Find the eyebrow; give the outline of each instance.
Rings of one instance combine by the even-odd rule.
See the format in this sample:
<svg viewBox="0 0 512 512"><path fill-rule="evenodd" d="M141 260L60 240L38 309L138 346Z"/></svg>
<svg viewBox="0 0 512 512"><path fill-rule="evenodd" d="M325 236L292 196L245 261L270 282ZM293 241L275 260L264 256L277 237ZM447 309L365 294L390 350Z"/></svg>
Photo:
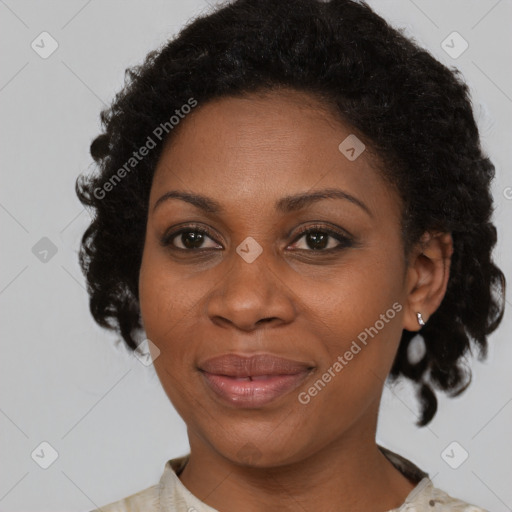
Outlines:
<svg viewBox="0 0 512 512"><path fill-rule="evenodd" d="M372 218L373 214L363 201L340 189L329 188L308 193L303 193L287 196L280 199L275 203L275 209L282 213L288 213L300 210L308 206L321 200L330 199L339 199L346 200L358 206L363 210ZM179 199L193 205L207 213L217 214L223 211L222 206L215 200L206 196L180 191L169 191L160 197L156 202L153 208L153 212L162 202L172 199Z"/></svg>

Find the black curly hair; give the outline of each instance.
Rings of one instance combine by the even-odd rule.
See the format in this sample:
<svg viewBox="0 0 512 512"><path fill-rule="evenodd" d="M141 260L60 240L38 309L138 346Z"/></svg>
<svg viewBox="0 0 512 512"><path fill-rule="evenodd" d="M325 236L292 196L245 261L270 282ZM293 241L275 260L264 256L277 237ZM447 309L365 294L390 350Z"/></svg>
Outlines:
<svg viewBox="0 0 512 512"><path fill-rule="evenodd" d="M389 379L405 376L416 383L422 410L418 425L428 424L438 408L434 388L455 396L468 387L472 374L461 362L474 343L480 359L486 356L488 334L498 327L504 312L505 277L490 257L498 236L491 219L493 207L490 186L495 167L482 151L467 86L456 69L447 68L371 10L365 3L346 0L236 0L194 20L173 39L149 54L141 65L126 69L125 85L109 107L100 113L104 131L92 141L90 150L100 172L77 178L76 192L81 202L93 211L93 220L83 236L78 259L87 281L91 312L98 325L118 331L130 349L137 348L136 333L142 327L138 298L138 280L145 235L149 195L153 174L164 143L175 134L169 119L194 101L201 104L215 98L236 96L286 87L305 92L330 104L332 113L350 126L381 159L384 176L396 187L403 201L402 232L406 254L425 231L451 232L454 245L448 289L440 306L421 330L427 350L420 362L410 363L406 352L415 332L404 330ZM154 145L143 159L130 160L140 147L148 146L149 136ZM166 126L164 137L154 137L157 126Z"/></svg>

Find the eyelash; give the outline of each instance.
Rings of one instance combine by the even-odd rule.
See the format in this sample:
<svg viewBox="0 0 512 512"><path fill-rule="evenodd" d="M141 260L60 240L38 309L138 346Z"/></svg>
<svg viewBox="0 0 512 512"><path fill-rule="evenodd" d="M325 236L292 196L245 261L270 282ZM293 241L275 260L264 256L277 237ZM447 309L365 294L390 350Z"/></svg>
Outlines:
<svg viewBox="0 0 512 512"><path fill-rule="evenodd" d="M305 235L312 233L320 233L328 235L338 241L339 245L333 248L327 249L294 249L297 251L321 253L330 253L354 246L352 238L322 225L314 225L305 227L300 229L292 244L296 243ZM188 233L193 232L208 236L212 240L217 243L212 232L207 228L194 225L190 225L182 228L177 231L164 235L161 240L161 245L176 251L189 252L194 252L214 250L219 250L214 248L200 249L184 249L172 246L172 241L180 235L184 233Z"/></svg>

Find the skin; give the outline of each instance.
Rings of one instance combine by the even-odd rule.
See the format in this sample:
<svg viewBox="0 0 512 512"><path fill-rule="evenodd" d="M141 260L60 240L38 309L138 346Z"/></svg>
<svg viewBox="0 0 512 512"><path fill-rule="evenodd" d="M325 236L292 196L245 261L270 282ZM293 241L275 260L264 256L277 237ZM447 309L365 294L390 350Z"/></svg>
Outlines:
<svg viewBox="0 0 512 512"><path fill-rule="evenodd" d="M141 312L147 337L161 350L154 363L164 390L187 425L191 450L189 462L179 477L184 485L205 503L221 511L354 510L383 511L400 506L415 485L392 466L375 445L378 410L385 380L393 362L403 329L419 331L416 312L420 311L425 321L438 308L446 290L452 247L450 234L428 232L405 260L400 232L401 203L395 190L382 178L368 149L350 162L337 147L353 131L332 115L323 104L302 92L281 90L264 94L218 99L199 106L181 123L160 157L151 189L146 234L139 284ZM258 409L238 409L220 402L207 388L196 365L202 360L225 353L251 355L264 352L308 363L315 368L299 388ZM298 393L308 390L366 328L371 326L397 302L403 307L307 405L299 402ZM340 189L364 203L369 211L346 199L324 199L286 213L275 210L274 203L285 196L312 192L328 188ZM322 252L341 243L330 236L325 248L317 250L308 235L298 235L298 228L324 224L350 236L354 242L338 251ZM156 201L171 189L204 195L217 201L222 209L214 215L178 198ZM166 248L160 242L164 235L191 223L213 231L198 247L209 250L188 249L191 235L177 235ZM262 253L249 264L235 250L250 235L262 247ZM253 453L243 459L239 450Z"/></svg>

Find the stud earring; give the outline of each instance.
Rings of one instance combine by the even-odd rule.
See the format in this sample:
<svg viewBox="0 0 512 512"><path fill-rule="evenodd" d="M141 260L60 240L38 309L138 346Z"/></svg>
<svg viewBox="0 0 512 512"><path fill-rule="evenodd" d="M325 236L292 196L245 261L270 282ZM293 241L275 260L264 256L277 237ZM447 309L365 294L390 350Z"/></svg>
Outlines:
<svg viewBox="0 0 512 512"><path fill-rule="evenodd" d="M421 313L419 312L416 313L418 322L421 327L423 327L425 324L425 322L423 318Z"/></svg>

